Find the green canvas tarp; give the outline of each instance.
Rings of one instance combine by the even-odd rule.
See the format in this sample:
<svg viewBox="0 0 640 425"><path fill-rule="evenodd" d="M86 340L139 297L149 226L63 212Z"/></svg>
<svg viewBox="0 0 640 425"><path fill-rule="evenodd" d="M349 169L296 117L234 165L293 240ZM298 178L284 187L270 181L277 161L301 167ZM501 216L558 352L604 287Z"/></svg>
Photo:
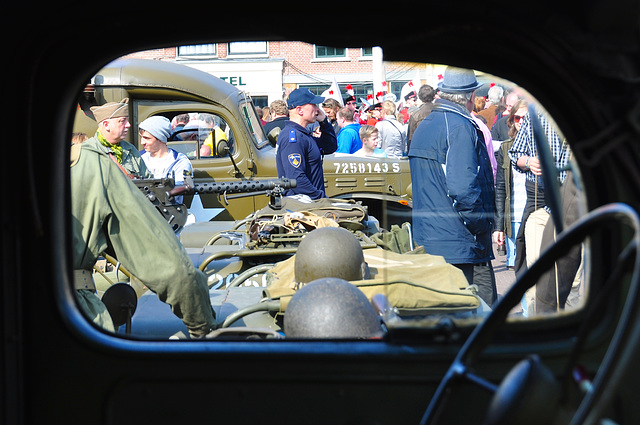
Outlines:
<svg viewBox="0 0 640 425"><path fill-rule="evenodd" d="M448 312L469 311L481 306L479 298L475 295L473 287L469 287L468 283L461 270L445 262L443 257L422 253L409 253L401 254L379 248L364 249L364 257L370 272L370 279L350 282L355 285L370 299L374 295L380 293L385 295L392 306L402 315L425 314L435 312ZM284 312L290 299L303 284L295 282L294 273L295 256L279 263L267 273L268 285L263 294L270 299L279 299L281 303L280 311Z"/></svg>

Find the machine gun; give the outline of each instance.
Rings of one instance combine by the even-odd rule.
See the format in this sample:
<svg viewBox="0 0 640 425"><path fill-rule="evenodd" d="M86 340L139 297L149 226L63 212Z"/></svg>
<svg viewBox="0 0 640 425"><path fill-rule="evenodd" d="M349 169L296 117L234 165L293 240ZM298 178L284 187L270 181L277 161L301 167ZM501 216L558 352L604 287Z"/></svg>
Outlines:
<svg viewBox="0 0 640 425"><path fill-rule="evenodd" d="M189 190L201 194L221 194L226 206L229 199L266 194L270 198L269 205L276 209L282 208L282 196L286 190L297 186L296 180L283 178L279 179L263 180L241 180L225 182L193 183L192 177L186 176L184 190L189 194ZM178 191L182 188L178 187L174 191Z"/></svg>
<svg viewBox="0 0 640 425"><path fill-rule="evenodd" d="M185 176L184 185L176 186L173 178L150 179L134 179L133 182L167 221L176 233L184 227L188 216L188 210L185 205L176 201L176 197L195 193L204 194L216 194L221 195L226 205L229 205L228 200L241 197L254 196L265 194L270 197L269 204L274 209L282 209L282 197L285 190L296 187L296 179L248 180L243 180L224 182L195 183L192 176Z"/></svg>

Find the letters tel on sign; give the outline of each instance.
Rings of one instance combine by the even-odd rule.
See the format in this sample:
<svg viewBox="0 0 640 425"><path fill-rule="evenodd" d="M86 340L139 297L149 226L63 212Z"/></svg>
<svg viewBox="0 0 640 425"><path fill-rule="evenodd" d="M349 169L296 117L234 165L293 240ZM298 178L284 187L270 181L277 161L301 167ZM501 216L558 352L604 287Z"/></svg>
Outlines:
<svg viewBox="0 0 640 425"><path fill-rule="evenodd" d="M231 76L229 77L218 77L222 80L225 81L234 86L244 86L247 84L243 82L242 77L243 76Z"/></svg>

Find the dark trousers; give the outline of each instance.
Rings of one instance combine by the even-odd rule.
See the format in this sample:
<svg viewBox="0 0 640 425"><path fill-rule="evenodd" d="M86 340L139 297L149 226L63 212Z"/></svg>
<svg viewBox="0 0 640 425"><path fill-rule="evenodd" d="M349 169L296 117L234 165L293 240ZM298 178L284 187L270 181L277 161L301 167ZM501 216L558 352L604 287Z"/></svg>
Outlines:
<svg viewBox="0 0 640 425"><path fill-rule="evenodd" d="M478 295L490 308L497 299L497 290L495 276L491 262L489 261L485 263L475 264L452 264L456 267L462 270L470 285L475 284L478 288Z"/></svg>
<svg viewBox="0 0 640 425"><path fill-rule="evenodd" d="M565 256L557 260L555 267L553 267L541 277L536 287L536 312L540 313L547 312L555 312L558 308L563 310L571 289L576 273L580 265L582 254L581 245L573 247ZM574 223L578 218L578 194L573 178L573 173L568 172L564 183L561 188L563 220L565 228ZM555 228L553 220L549 220L542 237L542 251L555 242Z"/></svg>

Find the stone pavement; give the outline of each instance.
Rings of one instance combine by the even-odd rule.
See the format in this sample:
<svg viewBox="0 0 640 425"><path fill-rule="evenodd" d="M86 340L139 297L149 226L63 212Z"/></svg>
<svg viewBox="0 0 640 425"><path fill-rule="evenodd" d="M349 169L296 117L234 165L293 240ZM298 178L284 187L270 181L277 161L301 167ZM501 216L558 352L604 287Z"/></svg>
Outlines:
<svg viewBox="0 0 640 425"><path fill-rule="evenodd" d="M493 245L495 259L492 262L496 279L498 298L501 298L511 287L516 281L514 270L507 270L506 265L506 255L498 255L497 250L497 245ZM576 308L580 307L584 301L585 293L585 286L583 283L578 289L572 290L572 294L567 302L567 309ZM511 314L517 314L522 312L521 306L517 305L511 310ZM582 279L584 282L584 274L582 274Z"/></svg>
<svg viewBox="0 0 640 425"><path fill-rule="evenodd" d="M498 298L501 298L515 282L515 274L513 269L507 271L506 262L506 255L499 255L497 251L497 245L493 243L494 254L495 258L492 262L495 276L498 295ZM521 312L521 308L518 304L512 311L512 313L517 313Z"/></svg>

